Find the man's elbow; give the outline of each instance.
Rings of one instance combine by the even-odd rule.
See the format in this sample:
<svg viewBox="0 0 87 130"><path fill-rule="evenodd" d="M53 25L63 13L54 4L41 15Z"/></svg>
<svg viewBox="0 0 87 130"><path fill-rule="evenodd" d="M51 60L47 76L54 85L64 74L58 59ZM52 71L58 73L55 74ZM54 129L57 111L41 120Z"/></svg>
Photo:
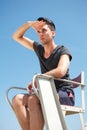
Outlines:
<svg viewBox="0 0 87 130"><path fill-rule="evenodd" d="M59 74L60 79L61 78L65 76L67 72L66 70L62 68L63 69L58 70L59 72L58 71Z"/></svg>
<svg viewBox="0 0 87 130"><path fill-rule="evenodd" d="M16 41L20 41L18 40L22 37L18 36L15 32L12 36L12 38Z"/></svg>
<svg viewBox="0 0 87 130"><path fill-rule="evenodd" d="M14 33L12 36L12 37L15 41L17 38L16 34Z"/></svg>

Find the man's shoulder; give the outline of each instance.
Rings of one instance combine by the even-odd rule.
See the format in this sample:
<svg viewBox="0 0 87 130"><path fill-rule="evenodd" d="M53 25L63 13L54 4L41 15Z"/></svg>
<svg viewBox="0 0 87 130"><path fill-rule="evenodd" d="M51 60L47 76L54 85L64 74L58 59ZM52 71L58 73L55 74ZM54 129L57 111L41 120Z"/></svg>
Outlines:
<svg viewBox="0 0 87 130"><path fill-rule="evenodd" d="M42 47L42 45L38 42L34 41L33 45L37 47Z"/></svg>
<svg viewBox="0 0 87 130"><path fill-rule="evenodd" d="M60 45L57 45L57 49L64 49L65 51L65 49L69 50L69 48L62 44L58 44Z"/></svg>
<svg viewBox="0 0 87 130"><path fill-rule="evenodd" d="M38 51L43 50L43 46L39 43L35 41L33 44L34 49L35 51L40 50Z"/></svg>
<svg viewBox="0 0 87 130"><path fill-rule="evenodd" d="M56 50L60 50L66 47L63 45L57 45Z"/></svg>

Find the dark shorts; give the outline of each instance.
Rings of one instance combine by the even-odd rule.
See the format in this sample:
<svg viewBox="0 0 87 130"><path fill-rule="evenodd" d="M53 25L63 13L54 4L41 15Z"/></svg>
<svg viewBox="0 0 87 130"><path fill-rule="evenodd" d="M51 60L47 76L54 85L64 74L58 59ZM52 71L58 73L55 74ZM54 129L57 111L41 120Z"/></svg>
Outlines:
<svg viewBox="0 0 87 130"><path fill-rule="evenodd" d="M65 90L60 90L58 91L60 103L63 105L67 105L74 106L75 102L74 101L74 94L71 90L67 89Z"/></svg>

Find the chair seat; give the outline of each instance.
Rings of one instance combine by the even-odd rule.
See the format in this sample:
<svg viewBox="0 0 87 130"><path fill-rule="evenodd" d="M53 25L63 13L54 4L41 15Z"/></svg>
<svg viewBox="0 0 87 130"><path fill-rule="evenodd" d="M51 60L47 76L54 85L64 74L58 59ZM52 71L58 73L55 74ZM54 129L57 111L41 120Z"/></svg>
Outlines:
<svg viewBox="0 0 87 130"><path fill-rule="evenodd" d="M86 112L85 111L83 108L75 106L62 105L61 104L62 111L65 111L66 112L65 115L69 115L74 114Z"/></svg>

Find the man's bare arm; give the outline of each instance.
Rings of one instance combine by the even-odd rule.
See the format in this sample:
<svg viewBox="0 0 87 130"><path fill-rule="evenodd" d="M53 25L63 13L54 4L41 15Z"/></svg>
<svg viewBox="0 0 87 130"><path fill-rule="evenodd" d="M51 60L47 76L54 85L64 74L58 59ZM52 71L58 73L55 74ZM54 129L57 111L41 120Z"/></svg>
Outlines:
<svg viewBox="0 0 87 130"><path fill-rule="evenodd" d="M50 75L56 78L62 78L62 77L66 75L64 74L66 74L70 64L69 57L69 55L65 55L67 54L63 55L60 57L60 59L59 63L57 67L45 73L45 74Z"/></svg>
<svg viewBox="0 0 87 130"><path fill-rule="evenodd" d="M37 29L38 31L41 27L42 29L42 27L45 23L42 21L28 21L28 22L24 24L20 27L19 27L15 33L13 35L13 39L15 40L22 45L27 48L33 50L33 46L34 40L31 40L31 39L24 36L25 32L31 27L37 32Z"/></svg>
<svg viewBox="0 0 87 130"><path fill-rule="evenodd" d="M24 36L25 32L31 27L32 23L33 22L28 22L22 25L22 26L17 29L17 30L13 35L13 39L17 41L19 43L25 47L29 49L33 49L33 43L34 41L30 39L28 39L28 38Z"/></svg>

